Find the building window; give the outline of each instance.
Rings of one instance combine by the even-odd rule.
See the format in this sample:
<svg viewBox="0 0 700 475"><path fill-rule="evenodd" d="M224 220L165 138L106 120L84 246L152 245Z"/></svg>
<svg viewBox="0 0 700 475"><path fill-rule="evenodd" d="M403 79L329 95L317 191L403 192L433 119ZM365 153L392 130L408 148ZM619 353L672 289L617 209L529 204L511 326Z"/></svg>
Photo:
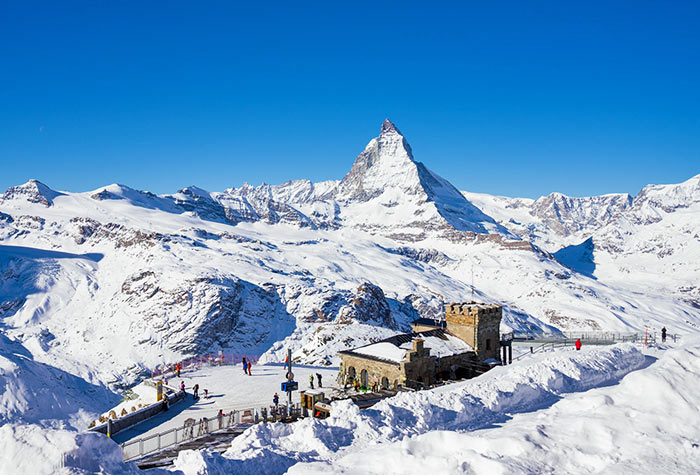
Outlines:
<svg viewBox="0 0 700 475"><path fill-rule="evenodd" d="M487 351L491 349L491 341L490 339L486 339L486 349Z"/></svg>

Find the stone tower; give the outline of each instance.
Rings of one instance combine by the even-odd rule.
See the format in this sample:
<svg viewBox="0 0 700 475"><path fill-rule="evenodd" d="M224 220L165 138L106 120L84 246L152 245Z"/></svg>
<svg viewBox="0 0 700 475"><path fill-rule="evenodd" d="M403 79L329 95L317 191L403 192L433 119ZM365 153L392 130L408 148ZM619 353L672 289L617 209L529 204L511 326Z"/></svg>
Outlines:
<svg viewBox="0 0 700 475"><path fill-rule="evenodd" d="M445 305L445 316L448 332L464 341L474 348L479 361L490 359L498 359L500 336L499 329L502 316L502 306L496 304L470 303L451 303Z"/></svg>

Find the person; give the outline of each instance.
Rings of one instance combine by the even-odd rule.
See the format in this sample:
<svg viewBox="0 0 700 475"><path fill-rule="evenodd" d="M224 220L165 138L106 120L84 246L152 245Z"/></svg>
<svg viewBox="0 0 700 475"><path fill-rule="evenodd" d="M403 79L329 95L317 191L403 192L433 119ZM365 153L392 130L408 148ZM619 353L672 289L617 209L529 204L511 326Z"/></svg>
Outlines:
<svg viewBox="0 0 700 475"><path fill-rule="evenodd" d="M273 398L273 402L276 409L277 408L279 404L279 397L278 393L275 393Z"/></svg>
<svg viewBox="0 0 700 475"><path fill-rule="evenodd" d="M667 331L665 327L665 325L661 330L662 342L666 342L666 337Z"/></svg>
<svg viewBox="0 0 700 475"><path fill-rule="evenodd" d="M181 368L181 364L179 361L176 366L176 371L178 379L180 376Z"/></svg>
<svg viewBox="0 0 700 475"><path fill-rule="evenodd" d="M313 389L314 389L314 378L312 373L310 376L309 374L309 378L310 388Z"/></svg>
<svg viewBox="0 0 700 475"><path fill-rule="evenodd" d="M247 365L247 369L248 375L252 375L251 372L251 370L252 364L250 360L248 360Z"/></svg>
<svg viewBox="0 0 700 475"><path fill-rule="evenodd" d="M576 350L580 350L582 345L580 338L575 342L575 344Z"/></svg>
<svg viewBox="0 0 700 475"><path fill-rule="evenodd" d="M205 388L204 391L204 398L207 399L208 399L208 389Z"/></svg>
<svg viewBox="0 0 700 475"><path fill-rule="evenodd" d="M243 356L242 359L243 370L245 374L247 371L247 361L245 356Z"/></svg>
<svg viewBox="0 0 700 475"><path fill-rule="evenodd" d="M181 381L180 389L184 392L185 390L185 385L184 381Z"/></svg>
<svg viewBox="0 0 700 475"><path fill-rule="evenodd" d="M220 408L217 414L218 425L219 429L221 429L223 425L223 412Z"/></svg>
<svg viewBox="0 0 700 475"><path fill-rule="evenodd" d="M193 387L193 399L197 400L198 398L199 400L199 393L198 395L199 385L197 384L196 383Z"/></svg>
<svg viewBox="0 0 700 475"><path fill-rule="evenodd" d="M316 373L316 375L318 383L318 387L321 388L322 388L322 375L320 373Z"/></svg>

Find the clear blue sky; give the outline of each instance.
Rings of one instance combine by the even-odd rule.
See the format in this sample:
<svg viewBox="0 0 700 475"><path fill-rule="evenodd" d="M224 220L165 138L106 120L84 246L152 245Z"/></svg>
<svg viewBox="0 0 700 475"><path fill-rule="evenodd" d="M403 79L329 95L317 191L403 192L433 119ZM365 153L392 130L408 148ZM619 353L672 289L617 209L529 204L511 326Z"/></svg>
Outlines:
<svg viewBox="0 0 700 475"><path fill-rule="evenodd" d="M577 196L616 192L637 193L644 184L680 182L700 172L700 3L695 1L573 2L343 2L353 6L303 2L52 2L0 2L0 189L37 177L56 190L85 191L114 182L165 194L192 184L214 191L243 184L277 183L305 177L315 181L341 178L386 117L394 121L411 143L416 158L463 190L532 198L555 191Z"/></svg>

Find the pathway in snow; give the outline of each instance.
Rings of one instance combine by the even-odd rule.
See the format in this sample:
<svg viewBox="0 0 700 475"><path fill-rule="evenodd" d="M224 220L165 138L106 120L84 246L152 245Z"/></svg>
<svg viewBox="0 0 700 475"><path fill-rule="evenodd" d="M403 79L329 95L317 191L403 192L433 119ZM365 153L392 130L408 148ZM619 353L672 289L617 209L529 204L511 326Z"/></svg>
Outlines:
<svg viewBox="0 0 700 475"><path fill-rule="evenodd" d="M280 403L285 403L286 393L280 392L280 384L285 381L286 370L281 364L253 365L250 376L243 374L242 365L217 367L206 367L196 371L183 373L181 378L173 378L168 381L169 385L179 387L181 381L185 382L188 395L185 400L171 407L171 409L117 434L112 438L119 444L138 437L146 437L183 425L186 419L191 418L198 420L203 417L213 418L221 408L225 413L235 409L270 407L275 391L280 395ZM309 389L309 376L314 374L314 386L317 382L315 374L321 374L324 387L336 388L337 367L319 367L294 365L293 371L300 390ZM192 386L199 383L200 391L200 399L195 402L192 396ZM300 402L299 391L293 393L293 402ZM209 392L209 399L203 399L205 387Z"/></svg>

